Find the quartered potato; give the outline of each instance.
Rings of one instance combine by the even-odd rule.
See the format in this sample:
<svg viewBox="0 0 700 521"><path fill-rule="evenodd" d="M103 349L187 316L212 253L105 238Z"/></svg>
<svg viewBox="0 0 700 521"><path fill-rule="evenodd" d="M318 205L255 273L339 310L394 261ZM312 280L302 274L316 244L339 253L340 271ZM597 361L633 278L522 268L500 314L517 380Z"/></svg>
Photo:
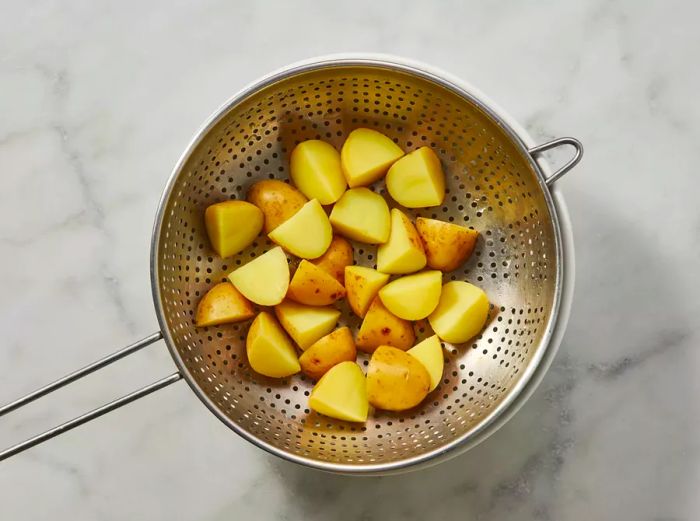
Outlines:
<svg viewBox="0 0 700 521"><path fill-rule="evenodd" d="M391 211L391 229L388 241L378 247L377 256L377 269L382 272L392 274L404 274L417 272L426 266L426 257L422 242L411 220L402 212L394 207Z"/></svg>
<svg viewBox="0 0 700 521"><path fill-rule="evenodd" d="M227 201L210 205L205 211L205 224L208 236L212 246L219 256L223 258L235 255L252 244L262 229L263 225L263 214L259 208L245 201Z"/></svg>
<svg viewBox="0 0 700 521"><path fill-rule="evenodd" d="M259 181L252 185L248 191L247 196L247 200L261 210L264 216L264 231L268 234L298 211L308 200L304 195L295 188L284 182L272 179Z"/></svg>
<svg viewBox="0 0 700 521"><path fill-rule="evenodd" d="M328 248L324 254L311 262L330 274L342 284L344 284L346 266L353 265L353 247L347 240L340 236L335 235L332 240Z"/></svg>
<svg viewBox="0 0 700 521"><path fill-rule="evenodd" d="M290 274L286 255L281 247L275 247L230 273L228 277L233 284L245 297L259 305L270 306L279 304L284 298L288 290Z"/></svg>
<svg viewBox="0 0 700 521"><path fill-rule="evenodd" d="M430 147L421 147L398 160L390 168L386 176L386 184L388 192L395 201L408 208L422 208L442 205L445 195L445 177L439 159Z"/></svg>
<svg viewBox="0 0 700 521"><path fill-rule="evenodd" d="M289 376L300 371L300 366L294 346L272 315L263 311L256 318L249 329L246 341L246 350L249 363L253 370L265 376L279 378Z"/></svg>
<svg viewBox="0 0 700 521"><path fill-rule="evenodd" d="M379 297L374 298L364 318L357 336L356 345L361 351L371 353L381 345L393 346L403 350L410 348L415 342L415 334L411 323L392 314L382 303Z"/></svg>
<svg viewBox="0 0 700 521"><path fill-rule="evenodd" d="M288 299L275 307L275 315L284 329L303 351L319 339L333 330L341 313L338 309L328 306L319 307L303 305Z"/></svg>
<svg viewBox="0 0 700 521"><path fill-rule="evenodd" d="M446 272L453 271L463 264L470 256L474 250L479 235L477 231L455 224L433 219L418 217L416 221L416 228L424 246L428 267Z"/></svg>
<svg viewBox="0 0 700 521"><path fill-rule="evenodd" d="M389 346L382 345L375 350L370 360L367 375L367 394L369 403L379 409L394 411L401 411L409 409L417 405L427 396L431 383L429 373L420 361L416 358L399 349Z"/></svg>
<svg viewBox="0 0 700 521"><path fill-rule="evenodd" d="M366 188L357 188L346 191L334 206L330 215L330 221L335 231L348 238L370 244L379 244L388 241L391 225L390 212L385 199L380 195Z"/></svg>
<svg viewBox="0 0 700 521"><path fill-rule="evenodd" d="M437 270L430 270L396 279L380 289L378 294L386 308L395 315L406 320L418 320L428 317L436 307L439 301L442 288L442 273Z"/></svg>
<svg viewBox="0 0 700 521"><path fill-rule="evenodd" d="M406 353L412 356L422 363L426 369L430 377L430 385L429 392L434 390L440 382L443 373L444 365L444 357L441 343L436 334L427 338L410 349Z"/></svg>
<svg viewBox="0 0 700 521"><path fill-rule="evenodd" d="M483 290L465 281L453 281L444 285L437 308L433 311L428 320L433 330L442 340L452 343L462 343L479 334L488 317L489 309L489 301Z"/></svg>
<svg viewBox="0 0 700 521"><path fill-rule="evenodd" d="M324 374L312 390L309 397L309 408L321 414L337 419L354 422L366 422L369 406L367 395L367 388L365 376L359 366L354 361L346 361L334 366Z"/></svg>
<svg viewBox="0 0 700 521"><path fill-rule="evenodd" d="M346 180L342 172L340 154L331 144L320 140L308 140L299 144L293 149L290 159L290 177L298 189L309 199L316 199L323 205L333 204L341 197L347 186Z"/></svg>
<svg viewBox="0 0 700 521"><path fill-rule="evenodd" d="M355 361L356 357L356 348L352 334L347 327L342 327L321 338L313 344L303 353L299 359L302 372L313 379L319 379L329 370L334 366L345 361Z"/></svg>
<svg viewBox="0 0 700 521"><path fill-rule="evenodd" d="M333 234L331 225L325 212L318 200L313 199L308 202L293 215L269 234L270 239L284 248L288 252L301 258L312 259L319 257L325 253L331 242Z"/></svg>
<svg viewBox="0 0 700 521"><path fill-rule="evenodd" d="M344 297L346 293L344 286L336 279L331 275L319 267L306 260L302 260L299 265L290 283L287 295L288 298L302 304L313 306L323 306L328 305Z"/></svg>
<svg viewBox="0 0 700 521"><path fill-rule="evenodd" d="M404 151L388 137L377 131L365 128L359 128L352 131L348 136L341 150L341 158L342 170L350 187L367 186L383 177L391 165L404 155Z"/></svg>
<svg viewBox="0 0 700 521"><path fill-rule="evenodd" d="M364 318L371 303L381 288L386 285L389 279L389 275L367 267L353 265L345 267L345 284L347 300L354 313L360 318Z"/></svg>
<svg viewBox="0 0 700 521"><path fill-rule="evenodd" d="M222 282L214 286L203 296L198 305L195 318L196 326L201 327L232 323L243 321L253 317L255 313L253 305L229 282Z"/></svg>

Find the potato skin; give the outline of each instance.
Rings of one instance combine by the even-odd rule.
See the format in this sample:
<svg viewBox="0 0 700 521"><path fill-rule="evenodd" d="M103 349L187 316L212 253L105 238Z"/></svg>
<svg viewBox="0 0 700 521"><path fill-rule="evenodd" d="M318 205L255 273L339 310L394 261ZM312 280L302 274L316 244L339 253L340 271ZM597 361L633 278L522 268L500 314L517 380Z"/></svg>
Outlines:
<svg viewBox="0 0 700 521"><path fill-rule="evenodd" d="M302 260L299 265L290 283L287 294L287 298L306 305L315 306L322 306L329 305L336 301L345 297L346 293L345 289L334 277L317 266L306 260Z"/></svg>
<svg viewBox="0 0 700 521"><path fill-rule="evenodd" d="M405 351L414 345L415 335L411 322L402 319L394 315L382 304L381 299L377 296L373 300L361 325L356 341L357 348L365 352L372 353L381 345L392 346Z"/></svg>
<svg viewBox="0 0 700 521"><path fill-rule="evenodd" d="M479 235L477 231L454 224L433 219L418 217L416 221L416 228L423 244L427 260L427 265L431 268L447 272L455 270L466 261L473 252Z"/></svg>
<svg viewBox="0 0 700 521"><path fill-rule="evenodd" d="M272 179L257 182L250 187L247 194L247 200L256 206L263 212L264 218L264 229L265 233L269 233L297 212L308 200L299 190L282 181Z"/></svg>
<svg viewBox="0 0 700 521"><path fill-rule="evenodd" d="M354 361L356 358L356 347L350 330L346 327L341 327L320 339L310 346L301 356L299 360L301 366L302 372L313 379L318 379L330 369L334 366L345 361Z"/></svg>
<svg viewBox="0 0 700 521"><path fill-rule="evenodd" d="M375 351L369 363L367 374L367 390L369 403L379 409L394 411L403 411L416 406L427 396L430 386L430 377L424 366L417 359L403 351L390 346L379 346Z"/></svg>
<svg viewBox="0 0 700 521"><path fill-rule="evenodd" d="M247 299L229 282L222 282L212 287L202 298L197 306L195 322L197 327L202 327L243 321L253 317L256 313L252 303Z"/></svg>
<svg viewBox="0 0 700 521"><path fill-rule="evenodd" d="M344 284L345 278L345 267L353 264L354 257L352 245L344 238L338 235L334 235L332 240L326 252L318 258L311 262L330 274L342 284Z"/></svg>
<svg viewBox="0 0 700 521"><path fill-rule="evenodd" d="M348 303L355 314L360 318L364 318L373 300L376 296L378 292L388 281L390 276L379 272L371 268L359 266L347 266L345 270L345 285Z"/></svg>

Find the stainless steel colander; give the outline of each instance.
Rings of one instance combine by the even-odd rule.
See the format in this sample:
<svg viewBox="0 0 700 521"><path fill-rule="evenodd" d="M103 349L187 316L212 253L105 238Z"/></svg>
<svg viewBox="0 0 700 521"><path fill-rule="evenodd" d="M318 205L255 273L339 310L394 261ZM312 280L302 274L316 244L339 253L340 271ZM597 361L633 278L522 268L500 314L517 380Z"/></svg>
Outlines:
<svg viewBox="0 0 700 521"><path fill-rule="evenodd" d="M577 163L583 151L578 140L564 137L533 148L528 136L480 94L447 75L402 60L361 57L334 57L290 67L251 85L223 106L200 130L176 166L163 193L154 226L151 255L152 291L161 331L0 408L2 415L163 338L179 371L155 383L1 452L1 460L183 378L206 406L226 425L256 445L283 458L325 470L362 474L396 471L463 451L491 433L524 401L549 363L563 331L572 279L572 251L563 200L550 192L554 182ZM462 268L445 276L446 280L465 279L485 289L493 305L485 331L465 345L445 345L445 370L442 382L417 409L402 413L374 411L364 426L338 421L310 412L306 401L313 383L300 374L283 380L265 378L251 371L244 354L247 323L195 329L193 316L198 300L213 283L223 280L230 271L272 247L263 237L234 258L219 259L209 247L203 221L204 208L219 200L244 198L250 185L263 178L288 179L288 153L303 139L324 139L339 148L350 130L360 126L381 130L408 151L427 144L439 154L448 180L444 206L407 212L413 216L432 217L476 228L482 234L474 255ZM573 145L575 156L552 175L538 154L561 145ZM374 267L376 248L356 243L355 263ZM340 323L356 331L360 321L343 305ZM431 334L428 324L416 324L418 339Z"/></svg>

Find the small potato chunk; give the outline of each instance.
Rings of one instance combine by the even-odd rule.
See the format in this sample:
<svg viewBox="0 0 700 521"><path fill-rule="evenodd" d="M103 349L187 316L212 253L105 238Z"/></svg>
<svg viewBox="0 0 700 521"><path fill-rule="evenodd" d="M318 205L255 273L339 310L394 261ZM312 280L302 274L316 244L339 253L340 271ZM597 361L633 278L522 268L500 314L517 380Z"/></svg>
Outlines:
<svg viewBox="0 0 700 521"><path fill-rule="evenodd" d="M291 281L287 295L288 298L302 304L313 306L323 306L328 305L344 297L346 293L345 288L331 275L317 266L303 259L299 265Z"/></svg>
<svg viewBox="0 0 700 521"><path fill-rule="evenodd" d="M348 238L370 244L378 244L386 242L389 237L391 222L389 209L385 200L381 195L377 194L366 188L357 188L346 191L334 206L330 215L330 221L335 231Z"/></svg>
<svg viewBox="0 0 700 521"><path fill-rule="evenodd" d="M228 277L233 284L245 297L259 305L272 306L279 304L283 299L288 290L290 276L287 258L281 247L275 247L230 273Z"/></svg>
<svg viewBox="0 0 700 521"><path fill-rule="evenodd" d="M395 207L391 212L391 233L387 242L379 246L377 254L377 269L382 272L392 274L404 274L417 272L426 266L426 258L422 243L416 229L408 217Z"/></svg>
<svg viewBox="0 0 700 521"><path fill-rule="evenodd" d="M301 356L299 360L302 372L313 379L319 379L329 370L334 366L345 361L355 361L356 357L356 349L352 335L348 327L341 327L320 339L308 348Z"/></svg>
<svg viewBox="0 0 700 521"><path fill-rule="evenodd" d="M360 318L364 318L371 303L381 288L386 285L389 279L389 275L367 267L359 266L347 266L345 269L345 285L347 296L347 300L354 313Z"/></svg>
<svg viewBox="0 0 700 521"><path fill-rule="evenodd" d="M197 327L203 327L243 321L253 317L255 313L253 306L230 282L222 282L211 288L202 298L199 303L197 308L195 321Z"/></svg>
<svg viewBox="0 0 700 521"><path fill-rule="evenodd" d="M438 305L428 319L433 330L442 340L452 343L462 343L477 335L483 327L487 319L489 311L489 301L483 290L469 283L462 281L453 281L444 285Z"/></svg>
<svg viewBox="0 0 700 521"><path fill-rule="evenodd" d="M290 177L298 189L309 199L317 199L323 206L334 203L341 197L347 186L346 180L342 172L340 155L336 149L329 143L319 140L308 140L297 145L292 151L290 161Z"/></svg>
<svg viewBox="0 0 700 521"><path fill-rule="evenodd" d="M367 375L367 393L369 403L379 409L394 411L401 411L409 409L419 404L428 394L430 387L430 377L426 369L420 361L414 357L399 349L389 346L382 345L375 350L370 360Z"/></svg>
<svg viewBox="0 0 700 521"><path fill-rule="evenodd" d="M359 128L351 131L341 149L341 158L342 170L348 183L351 188L370 185L384 176L391 165L404 155L404 151L388 137L377 131L365 128Z"/></svg>
<svg viewBox="0 0 700 521"><path fill-rule="evenodd" d="M347 240L340 236L335 235L325 253L320 257L311 262L330 274L342 284L344 284L345 276L345 270L346 266L352 265L354 260L353 255L353 247Z"/></svg>
<svg viewBox="0 0 700 521"><path fill-rule="evenodd" d="M428 267L446 272L453 271L463 264L471 255L474 250L479 235L477 231L455 224L437 220L418 217L416 221L416 227L424 246Z"/></svg>
<svg viewBox="0 0 700 521"><path fill-rule="evenodd" d="M441 381L444 368L444 357L441 343L436 334L427 338L410 349L406 353L414 357L424 365L430 377L430 385L429 392L433 391Z"/></svg>
<svg viewBox="0 0 700 521"><path fill-rule="evenodd" d="M275 307L275 314L281 325L303 351L322 337L332 331L336 324L341 312L333 307L320 307L308 306L294 302L290 300L286 300Z"/></svg>
<svg viewBox="0 0 700 521"><path fill-rule="evenodd" d="M422 208L442 205L445 194L445 177L439 159L430 147L422 147L403 157L394 163L389 170L386 177L386 186L391 197L400 204L408 208Z"/></svg>
<svg viewBox="0 0 700 521"><path fill-rule="evenodd" d="M367 396L367 388L365 376L359 366L353 361L345 361L334 366L324 374L312 390L309 397L309 408L323 415L337 419L354 422L365 422L367 418L369 407Z"/></svg>
<svg viewBox="0 0 700 521"><path fill-rule="evenodd" d="M284 182L272 179L259 181L252 185L248 191L247 196L247 200L259 208L264 215L264 231L268 234L298 211L308 201L306 197L295 188Z"/></svg>
<svg viewBox="0 0 700 521"><path fill-rule="evenodd" d="M226 201L210 205L205 211L205 224L208 236L212 246L219 256L223 258L234 255L246 248L253 242L263 228L263 213L259 208L245 201Z"/></svg>
<svg viewBox="0 0 700 521"><path fill-rule="evenodd" d="M378 294L386 308L395 315L406 320L418 320L428 317L434 310L438 304L442 288L442 273L436 269L398 278L380 289Z"/></svg>
<svg viewBox="0 0 700 521"><path fill-rule="evenodd" d="M415 343L415 334L411 323L394 315L386 309L379 297L375 297L366 314L359 330L356 342L357 347L364 352L372 353L379 345L389 345L404 350L409 348Z"/></svg>
<svg viewBox="0 0 700 521"><path fill-rule="evenodd" d="M307 203L293 215L269 234L270 239L284 248L288 252L301 258L312 259L319 257L327 250L331 242L333 234L331 225L325 212L318 200L314 199Z"/></svg>
<svg viewBox="0 0 700 521"><path fill-rule="evenodd" d="M293 345L275 319L268 313L263 311L255 318L248 332L246 343L246 350L249 363L253 370L265 376L279 378L289 376L300 371L300 365Z"/></svg>

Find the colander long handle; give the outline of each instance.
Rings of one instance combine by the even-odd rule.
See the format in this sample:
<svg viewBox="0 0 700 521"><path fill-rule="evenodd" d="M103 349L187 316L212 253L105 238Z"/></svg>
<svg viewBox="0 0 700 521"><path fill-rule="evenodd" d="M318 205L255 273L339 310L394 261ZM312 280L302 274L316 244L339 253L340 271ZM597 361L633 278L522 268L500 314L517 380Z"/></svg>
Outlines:
<svg viewBox="0 0 700 521"><path fill-rule="evenodd" d="M572 169L581 160L583 153L583 147L581 142L575 138L571 137L563 137L541 144L529 149L529 153L535 158L543 152L565 145L573 146L575 150L574 156L550 176L546 180L547 186L552 186L555 182Z"/></svg>
<svg viewBox="0 0 700 521"><path fill-rule="evenodd" d="M8 448L0 452L0 461L8 458L41 443L127 404L180 380L182 376L178 371L168 376L79 416L75 418ZM20 398L0 407L0 416L8 413L100 369L145 347L163 338L162 333L158 332L145 338L71 373Z"/></svg>

